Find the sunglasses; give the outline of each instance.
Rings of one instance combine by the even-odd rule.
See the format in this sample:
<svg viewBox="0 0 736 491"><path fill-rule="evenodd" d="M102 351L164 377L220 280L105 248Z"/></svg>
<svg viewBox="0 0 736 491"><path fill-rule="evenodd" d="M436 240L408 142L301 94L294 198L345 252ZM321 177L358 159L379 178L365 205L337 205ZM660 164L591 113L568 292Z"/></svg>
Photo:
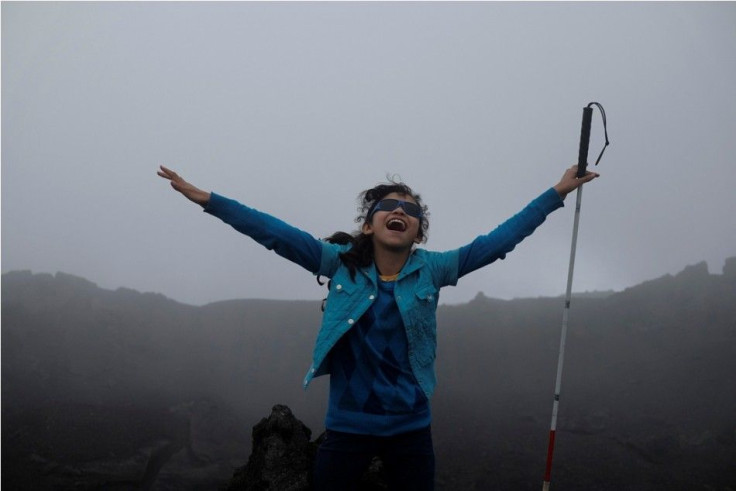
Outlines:
<svg viewBox="0 0 736 491"><path fill-rule="evenodd" d="M395 210L399 207L401 207L407 215L417 218L421 218L423 214L420 206L414 203L406 201L394 199L383 199L376 204L367 218L371 218L376 211L385 211L390 212Z"/></svg>

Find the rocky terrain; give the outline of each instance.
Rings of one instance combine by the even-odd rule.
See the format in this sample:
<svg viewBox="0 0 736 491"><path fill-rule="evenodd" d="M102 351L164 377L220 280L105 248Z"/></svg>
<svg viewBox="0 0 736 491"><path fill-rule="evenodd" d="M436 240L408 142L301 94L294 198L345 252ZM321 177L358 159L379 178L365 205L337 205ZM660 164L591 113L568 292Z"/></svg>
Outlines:
<svg viewBox="0 0 736 491"><path fill-rule="evenodd" d="M252 429L275 412L274 404L286 405L306 429L301 439L308 456L323 428L327 381L323 376L305 392L300 388L320 319L320 302L237 300L195 307L175 302L159 294L141 293L129 289L105 290L86 280L66 274L13 272L2 275L2 485L7 489L144 489L159 490L244 489L243 476L267 489L273 478L244 465L260 461L278 469L272 454L261 452L265 433ZM705 262L622 291L575 296L571 313L552 483L557 490L736 490L736 387L731 379L736 370L736 258L731 258L721 274L710 274ZM433 429L437 458L438 490L539 489L544 468L562 308L562 298L496 300L479 295L471 303L439 307L438 389L433 401Z"/></svg>

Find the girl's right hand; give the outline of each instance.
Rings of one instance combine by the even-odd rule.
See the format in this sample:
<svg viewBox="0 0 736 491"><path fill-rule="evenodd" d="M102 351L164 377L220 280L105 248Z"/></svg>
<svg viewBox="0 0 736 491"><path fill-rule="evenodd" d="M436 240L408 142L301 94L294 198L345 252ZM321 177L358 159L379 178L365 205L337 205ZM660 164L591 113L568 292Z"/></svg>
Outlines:
<svg viewBox="0 0 736 491"><path fill-rule="evenodd" d="M204 207L209 201L210 197L210 193L202 190L187 182L175 172L162 165L157 173L160 177L167 179L171 182L171 186L177 191L184 195L188 199Z"/></svg>

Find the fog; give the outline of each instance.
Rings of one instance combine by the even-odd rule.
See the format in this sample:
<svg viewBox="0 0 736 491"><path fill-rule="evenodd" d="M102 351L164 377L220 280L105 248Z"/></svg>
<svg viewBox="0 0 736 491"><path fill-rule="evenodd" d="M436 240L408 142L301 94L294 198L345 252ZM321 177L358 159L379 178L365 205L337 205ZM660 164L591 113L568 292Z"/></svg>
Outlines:
<svg viewBox="0 0 736 491"><path fill-rule="evenodd" d="M260 460L250 453L251 429L278 404L286 404L313 432L314 439L324 430L328 377L318 377L306 392L301 388L321 314L318 301L232 300L196 307L179 303L158 294L143 294L130 289L105 290L75 275L14 272L2 276L2 350L3 485L10 489L218 489L233 476L233 467ZM565 490L678 489L731 489L736 476L736 385L736 325L736 257L731 257L722 274L709 274L704 262L612 294L574 296L566 353L552 486ZM432 431L437 457L437 490L495 489L538 490L546 456L559 338L561 298L502 300L478 297L469 303L438 308L437 391L432 399ZM293 433L268 424L270 445ZM273 466L299 472L288 460L271 461ZM294 455L283 446L271 455Z"/></svg>
<svg viewBox="0 0 736 491"><path fill-rule="evenodd" d="M574 290L622 289L705 259L714 273L736 252L735 180L736 130L736 3L699 3L179 3L2 3L2 271L66 272L82 276L106 288L126 287L155 292L195 305L232 298L320 299L325 293L312 276L234 232L173 192L155 170L164 163L197 185L271 213L319 237L354 228L356 194L395 173L421 194L431 210L428 249L455 248L490 230L558 180L564 169L576 161L582 107L595 100L606 108L611 144L597 169L603 176L584 188ZM443 303L466 302L480 292L500 298L561 294L565 287L574 209L574 195L536 232L504 260L464 278L458 287L443 290ZM597 111L591 139L591 164L604 142Z"/></svg>

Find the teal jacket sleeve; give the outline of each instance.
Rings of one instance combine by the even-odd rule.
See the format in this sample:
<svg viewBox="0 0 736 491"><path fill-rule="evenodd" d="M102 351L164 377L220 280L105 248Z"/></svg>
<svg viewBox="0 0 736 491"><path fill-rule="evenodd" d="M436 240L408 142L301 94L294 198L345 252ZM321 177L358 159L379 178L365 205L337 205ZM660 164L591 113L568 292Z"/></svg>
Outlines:
<svg viewBox="0 0 736 491"><path fill-rule="evenodd" d="M504 259L507 253L513 250L517 244L532 233L538 226L542 224L550 213L564 205L563 201L553 187L549 189L530 203L521 211L506 221L488 234L479 236L471 243L459 249L459 264L458 275L461 277L498 259Z"/></svg>
<svg viewBox="0 0 736 491"><path fill-rule="evenodd" d="M210 199L203 212L213 215L254 240L268 249L316 274L320 269L322 259L324 243L311 235L270 215L244 205L234 200L226 198L215 193L211 193Z"/></svg>

